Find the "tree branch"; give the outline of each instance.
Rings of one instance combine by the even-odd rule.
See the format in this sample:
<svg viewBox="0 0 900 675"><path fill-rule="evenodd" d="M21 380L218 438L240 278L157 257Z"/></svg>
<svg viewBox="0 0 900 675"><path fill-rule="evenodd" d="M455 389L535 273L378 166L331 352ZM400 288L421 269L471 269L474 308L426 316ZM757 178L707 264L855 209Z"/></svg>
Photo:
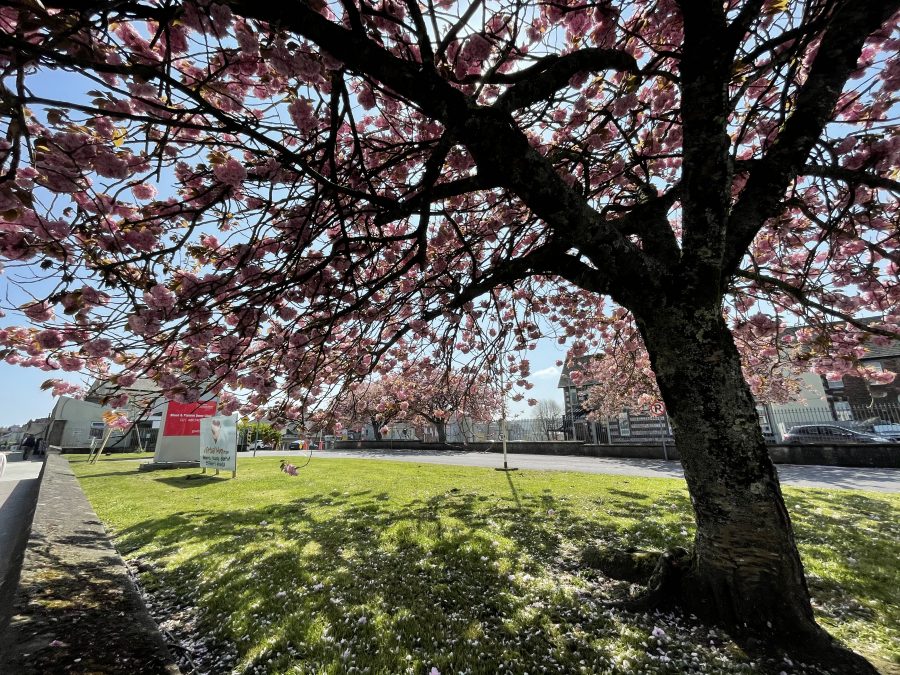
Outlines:
<svg viewBox="0 0 900 675"><path fill-rule="evenodd" d="M727 25L723 3L712 0L682 0L680 4L684 25L683 54L680 63L682 90L681 112L683 127L682 194L683 229L682 244L682 276L684 292L695 295L706 303L717 303L724 288L725 280L721 272L721 259L724 241L723 233L729 200L730 173L728 166L730 139L728 132L729 107L728 84L732 76L733 48L727 34Z"/></svg>
<svg viewBox="0 0 900 675"><path fill-rule="evenodd" d="M839 166L806 165L799 170L799 175L831 178L845 182L851 185L861 185L896 192L900 192L900 181L868 173L864 171L844 168Z"/></svg>
<svg viewBox="0 0 900 675"><path fill-rule="evenodd" d="M472 154L484 180L507 188L517 195L535 214L546 222L560 242L584 251L614 284L620 300L644 301L645 293L635 293L633 278L644 278L650 282L658 277L644 253L586 203L582 195L565 183L550 161L534 149L508 113L497 108L481 108L435 72L399 58L369 39L351 32L328 20L304 3L294 3L288 6L271 0L231 0L227 3L240 15L263 21L303 37L346 65L349 70L369 76L415 104L427 115L441 122Z"/></svg>
<svg viewBox="0 0 900 675"><path fill-rule="evenodd" d="M489 79L488 83L513 83L514 85L501 95L495 105L499 108L512 111L545 100L567 84L574 74L586 71L595 72L605 70L615 70L623 72L640 73L640 69L635 59L625 52L617 50L590 48L570 53L560 57L553 55L544 58L537 63L524 70L509 74L498 73Z"/></svg>
<svg viewBox="0 0 900 675"><path fill-rule="evenodd" d="M861 169L851 169L835 165L823 165L807 164L798 170L798 176L807 176L829 178L847 183L851 185L860 185L897 192L900 192L900 181L869 173ZM733 165L736 172L749 172L754 171L762 160L737 160Z"/></svg>
<svg viewBox="0 0 900 675"><path fill-rule="evenodd" d="M856 318L827 306L808 297L806 293L785 281L749 270L742 269L738 271L736 275L762 286L767 285L792 297L804 306L820 311L827 315L845 322L867 333L894 339L900 339L900 332L894 332L871 326Z"/></svg>
<svg viewBox="0 0 900 675"><path fill-rule="evenodd" d="M726 250L723 262L725 274L736 269L750 244L767 219L775 215L788 185L802 169L809 153L829 120L848 78L855 68L866 39L900 8L899 0L887 0L883 2L845 2L834 15L824 35L806 81L797 95L793 114L789 117L775 142L751 172L746 184L728 219Z"/></svg>

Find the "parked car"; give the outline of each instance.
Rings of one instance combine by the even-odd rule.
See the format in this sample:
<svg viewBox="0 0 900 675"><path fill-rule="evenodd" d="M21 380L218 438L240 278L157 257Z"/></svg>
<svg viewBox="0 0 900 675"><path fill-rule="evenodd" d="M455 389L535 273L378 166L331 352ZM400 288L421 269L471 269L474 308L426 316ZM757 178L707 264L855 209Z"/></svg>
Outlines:
<svg viewBox="0 0 900 675"><path fill-rule="evenodd" d="M900 424L892 423L875 423L873 426L873 434L887 438L893 442L900 442Z"/></svg>
<svg viewBox="0 0 900 675"><path fill-rule="evenodd" d="M293 440L288 445L288 450L292 451L301 450L303 449L303 442L299 440Z"/></svg>
<svg viewBox="0 0 900 675"><path fill-rule="evenodd" d="M849 429L838 425L822 424L811 424L791 427L782 439L784 443L804 443L808 444L835 443L891 443L890 439L884 436Z"/></svg>
<svg viewBox="0 0 900 675"><path fill-rule="evenodd" d="M261 439L259 439L252 443L249 447L250 450L271 450L273 449L272 445Z"/></svg>

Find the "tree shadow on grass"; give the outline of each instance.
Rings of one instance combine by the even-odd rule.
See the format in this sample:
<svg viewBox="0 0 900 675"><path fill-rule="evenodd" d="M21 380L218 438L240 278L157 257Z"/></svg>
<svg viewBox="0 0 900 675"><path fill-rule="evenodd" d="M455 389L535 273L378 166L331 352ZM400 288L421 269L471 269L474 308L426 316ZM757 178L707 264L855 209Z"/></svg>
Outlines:
<svg viewBox="0 0 900 675"><path fill-rule="evenodd" d="M80 481L87 481L98 478L107 477L124 477L137 475L143 473L136 469L135 470L106 472L102 473L93 473L80 475L76 474L77 479Z"/></svg>
<svg viewBox="0 0 900 675"><path fill-rule="evenodd" d="M586 603L573 589L534 579L559 552L562 523L583 533L598 531L598 523L580 519L568 503L547 495L518 494L512 482L509 495L450 492L396 506L388 495L363 492L311 496L255 509L210 512L200 509L144 521L117 534L118 547L127 554L148 547L141 558L155 569L141 579L150 592L174 589L182 595L194 595L204 614L203 629L222 642L233 642L248 661L266 664L266 672L281 672L302 663L301 672L346 672L352 667L369 667L371 672L403 672L408 667L458 672L478 663L477 672L525 671L544 664L555 672L568 671L584 660L593 670L605 670L621 644L620 618L606 615L597 603ZM610 636L608 640L576 638L569 625L596 636ZM633 623L634 639L645 638L652 627Z"/></svg>
<svg viewBox="0 0 900 675"><path fill-rule="evenodd" d="M689 500L683 489L673 489L653 501L638 493L615 494L628 499L598 499L587 517L566 498L523 492L508 474L509 493L475 493L457 489L400 504L387 493L364 491L307 496L264 507L215 511L199 509L143 521L117 534L120 551L136 552L155 569L141 578L148 591L191 597L201 612L200 627L216 641L236 644L243 666L264 664L266 672L350 672L352 668L369 668L369 672L421 672L435 666L442 672L522 672L545 668L549 672L616 671L615 659L627 651L634 672L684 672L677 646L668 645L670 665L654 660L653 641L647 636L659 618L609 613L577 578L562 582L554 568L566 545L580 546L598 538L612 545L658 548L688 544L693 530ZM713 647L703 634L685 648L713 661ZM791 498L800 510L818 508L806 494ZM884 503L846 502L850 508L884 510ZM825 537L833 541L843 538L826 523ZM798 526L798 539L812 533L802 521ZM864 540L849 544L853 550L866 549Z"/></svg>
<svg viewBox="0 0 900 675"><path fill-rule="evenodd" d="M819 615L826 618L832 629L839 632L847 626L868 624L876 629L872 639L878 635L898 637L900 622L900 523L900 510L889 501L843 491L803 490L790 492L786 498L807 572L809 586ZM885 642L884 649L894 653L893 662L900 665L900 652Z"/></svg>
<svg viewBox="0 0 900 675"><path fill-rule="evenodd" d="M155 481L163 484L182 489L206 486L215 481L231 480L230 472L224 472L218 475L211 473L204 474L200 473L194 473L185 475L154 478Z"/></svg>

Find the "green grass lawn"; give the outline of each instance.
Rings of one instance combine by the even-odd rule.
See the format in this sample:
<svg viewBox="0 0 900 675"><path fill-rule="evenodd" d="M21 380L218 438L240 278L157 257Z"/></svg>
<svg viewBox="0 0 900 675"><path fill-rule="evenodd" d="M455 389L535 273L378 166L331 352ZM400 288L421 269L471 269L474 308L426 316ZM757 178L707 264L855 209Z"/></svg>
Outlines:
<svg viewBox="0 0 900 675"><path fill-rule="evenodd" d="M142 584L154 600L210 638L208 645L225 665L247 673L306 673L463 673L692 672L756 672L757 667L720 633L673 616L635 615L605 609L602 599L628 589L578 571L572 563L587 542L658 549L691 542L693 525L687 493L681 480L527 471L507 474L486 469L380 461L316 459L295 478L280 473L278 458L240 459L237 479L189 479L196 469L137 473L137 462L101 460L92 466L75 457L71 464L125 559L140 561ZM891 672L897 667L900 626L900 495L833 490L785 489L820 622L835 635Z"/></svg>

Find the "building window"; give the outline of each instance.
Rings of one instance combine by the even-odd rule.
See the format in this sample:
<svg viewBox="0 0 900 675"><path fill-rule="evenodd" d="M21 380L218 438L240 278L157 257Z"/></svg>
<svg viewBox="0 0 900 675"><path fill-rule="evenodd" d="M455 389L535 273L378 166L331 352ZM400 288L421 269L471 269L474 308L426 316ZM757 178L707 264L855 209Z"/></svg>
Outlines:
<svg viewBox="0 0 900 675"><path fill-rule="evenodd" d="M835 401L834 404L835 415L837 420L844 421L849 421L853 420L853 414L849 401Z"/></svg>
<svg viewBox="0 0 900 675"><path fill-rule="evenodd" d="M836 390L840 390L844 389L844 384L842 378L830 378L826 376L825 379L827 389Z"/></svg>

